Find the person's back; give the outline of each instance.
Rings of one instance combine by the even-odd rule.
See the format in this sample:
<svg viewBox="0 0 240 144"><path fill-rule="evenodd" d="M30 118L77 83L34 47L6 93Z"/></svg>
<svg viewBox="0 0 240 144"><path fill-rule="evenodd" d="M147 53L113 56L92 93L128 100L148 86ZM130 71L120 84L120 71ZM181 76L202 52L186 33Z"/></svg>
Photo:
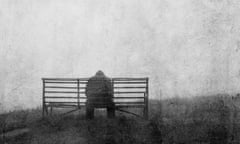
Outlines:
<svg viewBox="0 0 240 144"><path fill-rule="evenodd" d="M92 77L88 80L86 88L87 104L86 102L87 107L86 114L88 118L93 118L94 114L94 108L107 108L108 112L108 117L114 117L115 113L114 107L113 96L113 90L112 86L111 81L110 79L106 77L102 71L98 71L95 76Z"/></svg>

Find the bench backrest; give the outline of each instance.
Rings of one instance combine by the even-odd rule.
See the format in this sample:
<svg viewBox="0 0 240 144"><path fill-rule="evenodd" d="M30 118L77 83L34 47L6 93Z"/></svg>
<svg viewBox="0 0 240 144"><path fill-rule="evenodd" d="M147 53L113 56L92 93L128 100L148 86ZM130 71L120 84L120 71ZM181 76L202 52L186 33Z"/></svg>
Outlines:
<svg viewBox="0 0 240 144"><path fill-rule="evenodd" d="M50 105L54 105L57 107L71 107L75 106L80 108L84 106L85 106L86 99L85 90L87 82L89 78L42 78L43 84L43 106ZM130 107L143 108L147 109L148 107L148 78L113 78L111 79L113 90L113 99L116 107Z"/></svg>

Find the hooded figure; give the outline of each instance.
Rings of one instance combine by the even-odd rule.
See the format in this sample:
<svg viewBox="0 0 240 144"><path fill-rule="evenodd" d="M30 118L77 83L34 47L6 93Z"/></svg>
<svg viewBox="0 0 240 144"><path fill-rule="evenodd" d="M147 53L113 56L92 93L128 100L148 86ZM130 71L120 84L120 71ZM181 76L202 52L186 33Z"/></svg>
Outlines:
<svg viewBox="0 0 240 144"><path fill-rule="evenodd" d="M115 116L114 104L113 99L113 90L111 80L110 78L106 77L102 71L98 71L95 75L88 80L86 87L86 94L87 98L86 109L86 117L92 119L94 116L94 108L107 108L107 114L109 118L111 118Z"/></svg>

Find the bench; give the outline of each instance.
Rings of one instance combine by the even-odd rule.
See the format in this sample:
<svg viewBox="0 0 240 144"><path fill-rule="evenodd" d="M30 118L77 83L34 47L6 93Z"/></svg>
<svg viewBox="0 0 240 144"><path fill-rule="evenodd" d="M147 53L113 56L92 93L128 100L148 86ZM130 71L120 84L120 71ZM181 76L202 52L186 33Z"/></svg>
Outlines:
<svg viewBox="0 0 240 144"><path fill-rule="evenodd" d="M54 108L71 108L74 109L68 112L69 113L78 110L86 106L86 100L87 98L85 94L85 89L89 78L42 78L43 89L42 90L42 113L43 117L46 115L51 114ZM113 99L115 106L116 110L132 114L137 116L141 116L126 110L126 108L138 108L142 109L142 113L141 117L148 118L148 84L149 78L111 78L111 81L113 89Z"/></svg>

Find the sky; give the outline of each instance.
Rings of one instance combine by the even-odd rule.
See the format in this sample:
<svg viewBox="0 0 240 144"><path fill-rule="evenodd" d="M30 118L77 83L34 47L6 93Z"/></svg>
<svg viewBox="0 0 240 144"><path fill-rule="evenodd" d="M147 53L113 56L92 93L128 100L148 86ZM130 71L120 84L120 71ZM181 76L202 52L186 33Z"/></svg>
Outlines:
<svg viewBox="0 0 240 144"><path fill-rule="evenodd" d="M189 97L224 93L235 94L239 92L240 76L240 0L183 0L179 1L171 0L83 0L0 0L0 107L1 111L29 108L41 106L42 86L41 77L90 77L97 71L102 69L108 77L150 77L150 98L155 99L167 98L176 96L181 97Z"/></svg>

